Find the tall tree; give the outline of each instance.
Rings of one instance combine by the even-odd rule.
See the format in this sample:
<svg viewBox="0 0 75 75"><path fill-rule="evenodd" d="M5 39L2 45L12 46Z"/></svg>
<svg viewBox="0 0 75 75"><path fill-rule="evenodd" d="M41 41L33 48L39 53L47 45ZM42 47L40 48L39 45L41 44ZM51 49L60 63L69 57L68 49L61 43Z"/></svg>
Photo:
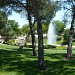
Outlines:
<svg viewBox="0 0 75 75"><path fill-rule="evenodd" d="M31 0L34 11L33 11L35 19L36 17L37 25L38 39L38 64L40 69L44 69L44 55L43 42L43 34L42 27L42 23L45 22L49 23L50 21L50 19L51 21L53 17L56 11L55 12L56 7L57 6L50 1L52 0L34 0L36 1ZM56 4L57 4L57 3L56 2ZM50 8L51 8L51 9L50 10Z"/></svg>
<svg viewBox="0 0 75 75"><path fill-rule="evenodd" d="M72 45L73 37L74 29L75 17L75 0L66 0L61 2L64 9L66 9L67 12L65 13L67 14L66 17L66 22L68 19L68 15L70 18L70 20L68 20L72 23L70 23L71 25L68 38L68 43L67 54L67 58L70 59L72 58Z"/></svg>
<svg viewBox="0 0 75 75"><path fill-rule="evenodd" d="M31 14L31 10L30 12L31 8L30 5L30 0L26 0L27 4L27 7L28 17L30 28L32 38L32 42L33 52L33 56L36 56L36 48L35 50L36 46L36 42L35 39L34 28L32 22L32 21L31 17L32 19Z"/></svg>
<svg viewBox="0 0 75 75"><path fill-rule="evenodd" d="M73 5L72 15L73 13L72 18L71 25L68 38L68 43L67 54L67 58L71 59L72 57L72 44L74 31L74 27L75 17L75 7Z"/></svg>
<svg viewBox="0 0 75 75"><path fill-rule="evenodd" d="M37 0L33 1L32 0L33 7L36 7L34 8L35 14L36 15L34 15L37 21L37 26L38 38L38 64L40 69L43 69L44 67L44 55L43 42L43 36L42 27L41 20L39 14L37 2Z"/></svg>

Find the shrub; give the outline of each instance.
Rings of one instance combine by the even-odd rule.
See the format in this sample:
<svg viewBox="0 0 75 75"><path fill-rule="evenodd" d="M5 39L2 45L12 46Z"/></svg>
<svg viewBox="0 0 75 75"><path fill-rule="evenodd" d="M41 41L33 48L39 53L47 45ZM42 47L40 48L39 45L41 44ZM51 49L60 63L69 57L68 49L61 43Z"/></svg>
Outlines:
<svg viewBox="0 0 75 75"><path fill-rule="evenodd" d="M7 44L11 45L15 45L15 40L13 39L9 39L11 40L7 41Z"/></svg>
<svg viewBox="0 0 75 75"><path fill-rule="evenodd" d="M68 41L63 41L61 45L67 45L68 43Z"/></svg>

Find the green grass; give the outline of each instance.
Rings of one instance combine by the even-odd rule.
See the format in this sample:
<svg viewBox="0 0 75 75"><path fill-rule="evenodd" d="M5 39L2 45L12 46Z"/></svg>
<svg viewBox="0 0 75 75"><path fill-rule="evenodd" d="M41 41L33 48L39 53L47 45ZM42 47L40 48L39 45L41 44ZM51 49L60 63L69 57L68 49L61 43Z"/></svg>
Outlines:
<svg viewBox="0 0 75 75"><path fill-rule="evenodd" d="M0 43L0 75L75 75L75 60L65 60L66 52L65 48L64 50L52 50L48 49L44 51L45 64L47 68L46 70L39 70L38 67L38 59L36 55L36 57L32 56L32 49L30 48L23 48L23 52L19 53L18 51L17 53L17 49L20 47L16 46L6 45L1 45ZM75 54L75 50L73 50L73 54ZM75 58L75 55L74 56Z"/></svg>

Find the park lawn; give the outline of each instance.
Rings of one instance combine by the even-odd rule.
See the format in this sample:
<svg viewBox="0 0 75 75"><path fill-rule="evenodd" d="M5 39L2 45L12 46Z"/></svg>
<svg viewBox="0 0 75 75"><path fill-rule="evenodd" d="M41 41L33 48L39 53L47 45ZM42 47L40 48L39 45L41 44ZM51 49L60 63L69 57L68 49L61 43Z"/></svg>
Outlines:
<svg viewBox="0 0 75 75"><path fill-rule="evenodd" d="M30 48L23 48L23 52L19 53L20 52L17 52L18 47L19 48L18 46L4 45L0 44L0 75L75 75L75 60L66 60L65 58L66 54L66 50L65 49L63 50L55 50L51 49L53 50L48 49L44 50L45 64L45 66L48 68L45 70L39 70L38 67L38 60L37 56L33 57L35 56L32 56L32 49ZM75 50L73 50L73 54L75 54ZM74 56L75 58L75 55Z"/></svg>

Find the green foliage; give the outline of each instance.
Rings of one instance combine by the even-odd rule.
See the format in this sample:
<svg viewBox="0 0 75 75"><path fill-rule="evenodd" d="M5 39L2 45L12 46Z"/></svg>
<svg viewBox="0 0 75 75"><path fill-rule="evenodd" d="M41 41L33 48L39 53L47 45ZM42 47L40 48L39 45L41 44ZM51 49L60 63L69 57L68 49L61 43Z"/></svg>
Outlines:
<svg viewBox="0 0 75 75"><path fill-rule="evenodd" d="M58 2L56 1L52 2L51 0L36 0L36 2L38 6L40 16L41 20L44 20L48 22L54 17L55 13L58 9ZM7 0L1 0L0 2L0 6L1 8L5 8L6 12L9 11L7 12L11 12L13 10L19 13L25 13L27 8L25 3L27 2L24 0L9 0L11 1ZM28 6L32 7L30 9L31 14L34 15L35 15L35 11L34 10L35 8L32 3L33 0L30 0L30 5ZM7 9L8 6L9 9Z"/></svg>
<svg viewBox="0 0 75 75"><path fill-rule="evenodd" d="M63 37L65 42L66 41L67 43L69 34L69 29L65 29Z"/></svg>
<svg viewBox="0 0 75 75"><path fill-rule="evenodd" d="M3 39L5 39L5 43L8 43L9 39L14 39L20 34L19 31L18 23L13 20L8 20L8 22L6 26L1 30L1 35L6 38Z"/></svg>
<svg viewBox="0 0 75 75"><path fill-rule="evenodd" d="M17 22L14 20L8 20L8 25L7 26L12 29L15 33L16 34L20 34L18 33L19 31L19 27L18 22Z"/></svg>
<svg viewBox="0 0 75 75"><path fill-rule="evenodd" d="M7 17L5 12L1 11L0 12L0 30L4 28L6 25Z"/></svg>
<svg viewBox="0 0 75 75"><path fill-rule="evenodd" d="M25 4L25 0L9 0L11 1L7 0L1 0L0 3L0 8L4 10L5 10L6 13L11 14L13 9L15 11L17 12L20 13L23 11L24 11L25 8L22 6Z"/></svg>
<svg viewBox="0 0 75 75"><path fill-rule="evenodd" d="M75 39L72 44L73 45L75 46Z"/></svg>
<svg viewBox="0 0 75 75"><path fill-rule="evenodd" d="M11 45L15 45L15 40L13 39L11 39L7 41L7 44Z"/></svg>
<svg viewBox="0 0 75 75"><path fill-rule="evenodd" d="M59 20L55 21L56 27L56 31L57 29L58 34L62 34L64 32L64 28L67 26L61 21L57 21Z"/></svg>
<svg viewBox="0 0 75 75"><path fill-rule="evenodd" d="M16 21L12 20L8 20L8 22L6 26L3 30L1 35L7 38L7 37L10 38L16 38L17 35L19 35L19 30L18 23Z"/></svg>
<svg viewBox="0 0 75 75"><path fill-rule="evenodd" d="M50 26L45 23L43 23L42 26L43 33L47 33L48 29L48 26Z"/></svg>
<svg viewBox="0 0 75 75"><path fill-rule="evenodd" d="M30 27L27 23L26 25L23 25L21 29L22 33L23 35L24 33L24 35L29 33L30 31ZM35 24L33 28L34 28L34 31L38 30L37 29L37 25Z"/></svg>
<svg viewBox="0 0 75 75"><path fill-rule="evenodd" d="M22 31L23 36L24 35L29 33L30 32L30 28L29 25L23 25L21 29Z"/></svg>
<svg viewBox="0 0 75 75"><path fill-rule="evenodd" d="M58 9L58 7L59 7L57 2L55 2L57 1L53 2L50 0L36 0L37 5L39 12L40 19L44 22L44 21L48 23L49 25L49 23L55 15L55 13ZM35 12L34 13L35 15Z"/></svg>

